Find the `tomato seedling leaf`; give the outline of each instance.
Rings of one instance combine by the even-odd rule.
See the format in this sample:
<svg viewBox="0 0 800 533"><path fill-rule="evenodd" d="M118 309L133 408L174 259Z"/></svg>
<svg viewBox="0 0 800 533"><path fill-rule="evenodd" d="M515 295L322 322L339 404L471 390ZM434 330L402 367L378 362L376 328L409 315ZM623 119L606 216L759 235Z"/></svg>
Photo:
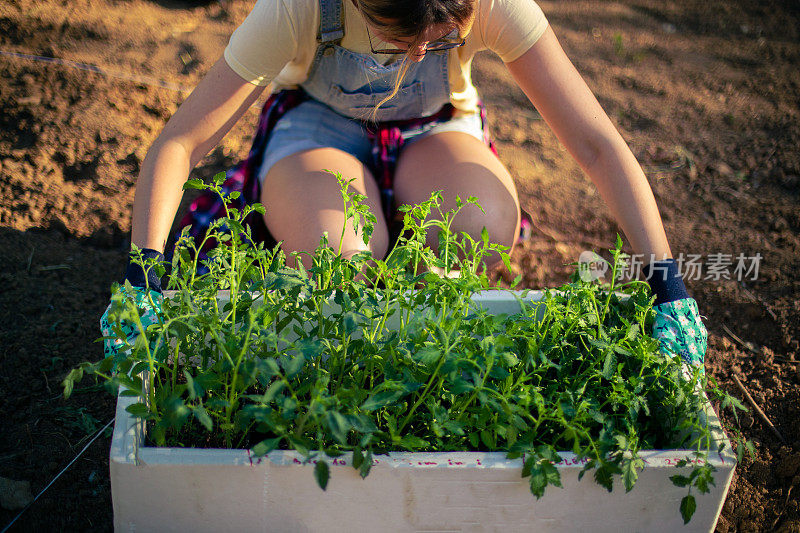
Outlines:
<svg viewBox="0 0 800 533"><path fill-rule="evenodd" d="M318 484L323 491L326 490L328 482L330 477L330 473L328 465L326 461L320 457L317 461L314 468L314 472L316 480Z"/></svg>
<svg viewBox="0 0 800 533"><path fill-rule="evenodd" d="M694 497L692 494L688 494L688 495L682 498L680 506L680 512L684 522L684 524L688 524L694 514L696 510L696 502Z"/></svg>

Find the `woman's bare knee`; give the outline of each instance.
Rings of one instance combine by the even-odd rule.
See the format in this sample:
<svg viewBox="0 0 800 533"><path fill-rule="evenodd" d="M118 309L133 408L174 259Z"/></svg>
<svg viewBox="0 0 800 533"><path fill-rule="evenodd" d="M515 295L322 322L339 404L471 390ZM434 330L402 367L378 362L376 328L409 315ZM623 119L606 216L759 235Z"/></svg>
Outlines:
<svg viewBox="0 0 800 533"><path fill-rule="evenodd" d="M282 242L282 248L288 256L295 252L300 252L300 258L306 268L311 265L310 255L301 252L312 252L320 243L323 233L327 233L328 244L337 252L341 249L343 254L352 254L368 250L376 257L383 258L388 247L388 232L381 208L379 190L370 172L354 156L333 148L319 148L287 156L272 167L263 181L261 199L266 211L263 219L275 239ZM335 176L325 169L340 173L347 180L354 179L348 187L366 197L364 201L375 218L372 234L368 242L364 243L363 221L357 232L350 219L345 225L345 214L340 185Z"/></svg>
<svg viewBox="0 0 800 533"><path fill-rule="evenodd" d="M507 170L495 155L481 142L470 135L458 132L445 132L421 139L410 145L403 153L399 161L395 181L395 193L399 203L414 204L427 200L433 190L443 190L442 212L456 208L456 196L464 201L471 196L475 196L482 210L472 204L465 205L453 220L452 229L456 233L465 232L476 240L480 240L482 230L486 227L490 242L509 247L513 246L519 231L519 201L513 180ZM427 237L427 244L435 250L438 246L438 231L434 231ZM489 266L501 261L500 255L495 252L483 260Z"/></svg>

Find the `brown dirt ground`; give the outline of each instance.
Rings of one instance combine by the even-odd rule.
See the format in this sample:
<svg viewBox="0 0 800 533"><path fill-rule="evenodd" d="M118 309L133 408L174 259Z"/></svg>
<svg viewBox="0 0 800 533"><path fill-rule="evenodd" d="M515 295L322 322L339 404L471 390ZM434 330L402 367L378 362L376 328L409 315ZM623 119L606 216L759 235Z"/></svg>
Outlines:
<svg viewBox="0 0 800 533"><path fill-rule="evenodd" d="M755 442L757 455L739 465L717 531L800 531L800 299L800 206L800 126L797 103L800 99L800 8L795 0L541 1L562 44L642 163L655 193L674 253L763 255L757 280L691 280L686 283L706 317L710 335L706 368L727 390L736 391L732 377L738 376L786 440L782 444L755 415L727 421ZM213 1L202 6L176 0L7 0L0 5L0 331L0 477L29 481L34 495L80 450L93 432L113 417L113 399L86 384L69 402L61 400L59 383L68 369L83 360L100 358L98 319L107 304L110 285L123 272L135 178L147 148L186 93L152 85L159 83L191 87L220 54L232 29L246 16L254 0ZM595 189L557 141L496 58L489 54L476 58L474 76L486 102L501 157L516 178L522 204L534 216L535 228L531 240L514 252L514 269L524 274L524 286L539 288L563 283L580 250L608 248L619 229ZM102 437L23 517L14 530L109 530L112 523L106 437ZM193 173L206 178L245 155L258 114L255 107ZM10 56L10 51L101 65L110 75ZM0 509L0 526L16 513Z"/></svg>

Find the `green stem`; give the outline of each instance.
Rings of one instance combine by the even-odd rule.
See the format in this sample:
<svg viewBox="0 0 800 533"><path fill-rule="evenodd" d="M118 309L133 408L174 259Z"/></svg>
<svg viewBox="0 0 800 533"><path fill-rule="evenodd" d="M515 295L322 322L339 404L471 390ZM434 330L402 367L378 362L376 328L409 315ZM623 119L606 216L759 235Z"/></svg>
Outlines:
<svg viewBox="0 0 800 533"><path fill-rule="evenodd" d="M294 431L295 437L300 438L302 435L306 423L308 419L311 415L311 409L314 402L312 401L309 405L308 410L304 414Z"/></svg>
<svg viewBox="0 0 800 533"><path fill-rule="evenodd" d="M467 413L467 409L472 402L476 398L479 391L482 390L485 384L485 381L493 366L493 361L489 360L486 370L481 378L480 384L476 386L472 393L463 406L460 410L459 416L457 417L456 421L460 422L463 418L463 416Z"/></svg>
<svg viewBox="0 0 800 533"><path fill-rule="evenodd" d="M228 400L228 406L226 410L226 422L229 423L231 415L235 405L238 404L238 399L234 398L237 394L236 389L239 368L243 358L249 347L251 340L251 335L254 325L254 321L251 315L246 335L244 344L237 359L233 372L233 377L230 390L226 396Z"/></svg>
<svg viewBox="0 0 800 533"><path fill-rule="evenodd" d="M341 358L340 371L337 379L335 380L333 388L331 389L333 393L340 388L343 379L346 372L347 364L347 350L349 346L350 337L342 335L341 339L342 345Z"/></svg>
<svg viewBox="0 0 800 533"><path fill-rule="evenodd" d="M349 219L347 208L347 196L344 192L346 191L346 185L344 190L343 188L342 200L343 198L343 208L345 216L345 221L344 219L343 227L341 232L339 246L338 251L338 255L341 256L343 249L343 244L347 223L348 217Z"/></svg>
<svg viewBox="0 0 800 533"><path fill-rule="evenodd" d="M145 346L148 364L148 374L150 385L148 388L148 400L151 411L155 409L155 362L149 346L149 340L145 334L146 328L145 330L137 311L134 315L141 336L143 336L145 340L144 342Z"/></svg>
<svg viewBox="0 0 800 533"><path fill-rule="evenodd" d="M618 264L619 250L615 250L612 254L613 265L612 268L612 272L609 290L605 303L602 316L602 320L604 321L606 316L612 294L613 294L616 277L617 268Z"/></svg>
<svg viewBox="0 0 800 533"><path fill-rule="evenodd" d="M179 354L179 347L180 343L176 341L176 344L173 355L172 381L172 390L174 391L176 387L177 383L177 374Z"/></svg>
<svg viewBox="0 0 800 533"><path fill-rule="evenodd" d="M242 435L237 443L235 447L238 448L236 449L241 448L241 445L244 440L252 429L255 424L255 422L251 422L251 423L248 427L242 434Z"/></svg>
<svg viewBox="0 0 800 533"><path fill-rule="evenodd" d="M423 392L419 397L401 424L398 429L398 433L402 433L402 430L410 420L417 408L422 402L438 376L438 372L447 357L447 353L445 351L440 358L438 363L429 380Z"/></svg>

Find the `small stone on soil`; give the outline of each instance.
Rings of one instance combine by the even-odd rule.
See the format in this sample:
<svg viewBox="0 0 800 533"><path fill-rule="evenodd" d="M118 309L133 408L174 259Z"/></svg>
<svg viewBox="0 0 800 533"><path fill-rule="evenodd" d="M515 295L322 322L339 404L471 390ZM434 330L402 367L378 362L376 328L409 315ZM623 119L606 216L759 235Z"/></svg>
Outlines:
<svg viewBox="0 0 800 533"><path fill-rule="evenodd" d="M21 509L31 502L33 498L30 491L30 483L27 481L18 481L6 478L0 477L0 507L7 510L16 510Z"/></svg>

